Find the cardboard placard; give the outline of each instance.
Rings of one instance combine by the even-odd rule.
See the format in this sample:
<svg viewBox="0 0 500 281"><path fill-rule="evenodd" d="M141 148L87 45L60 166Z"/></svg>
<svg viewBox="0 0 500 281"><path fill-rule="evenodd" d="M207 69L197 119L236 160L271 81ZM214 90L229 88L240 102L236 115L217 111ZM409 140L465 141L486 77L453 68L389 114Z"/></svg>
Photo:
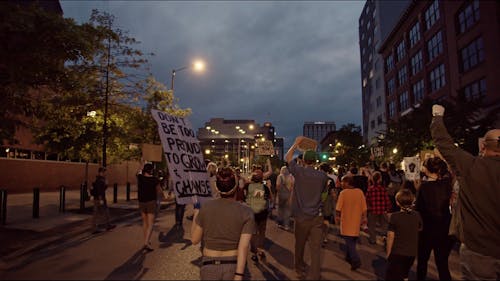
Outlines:
<svg viewBox="0 0 500 281"><path fill-rule="evenodd" d="M316 151L317 147L318 144L316 140L310 138L304 137L303 137L298 145L298 149L304 152L304 151L308 150L312 150Z"/></svg>
<svg viewBox="0 0 500 281"><path fill-rule="evenodd" d="M142 158L146 161L157 162L161 162L162 160L162 150L161 145L146 144L142 144Z"/></svg>
<svg viewBox="0 0 500 281"><path fill-rule="evenodd" d="M272 141L268 140L264 140L266 141L259 141L257 142L257 146L255 150L256 155L274 155L275 153Z"/></svg>
<svg viewBox="0 0 500 281"><path fill-rule="evenodd" d="M182 204L190 204L197 201L202 202L205 200L212 199L211 191L207 172L200 145L190 122L185 118L178 117L153 109L152 114L154 119L157 123L160 137L163 147L164 154L166 159L177 203Z"/></svg>
<svg viewBox="0 0 500 281"><path fill-rule="evenodd" d="M420 157L416 156L417 157L404 157L404 164L405 178L408 180L415 180L420 179Z"/></svg>

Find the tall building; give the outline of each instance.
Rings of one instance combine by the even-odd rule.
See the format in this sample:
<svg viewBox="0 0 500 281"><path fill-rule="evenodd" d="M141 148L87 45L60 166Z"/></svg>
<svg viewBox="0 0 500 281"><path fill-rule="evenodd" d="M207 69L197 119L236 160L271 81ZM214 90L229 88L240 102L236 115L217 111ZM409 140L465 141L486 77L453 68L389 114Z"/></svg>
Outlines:
<svg viewBox="0 0 500 281"><path fill-rule="evenodd" d="M500 2L472 0L460 1L435 1L413 1L401 16L395 27L382 44L379 51L383 57L386 104L386 118L395 120L408 113L426 97L436 101L452 98L461 97L468 101L481 99L484 106L498 106L500 102L500 56L498 49L500 45Z"/></svg>
<svg viewBox="0 0 500 281"><path fill-rule="evenodd" d="M213 118L208 122L206 122L204 128L199 128L197 132L197 136L206 159L218 161L225 157L233 166L241 166L244 170L248 169L255 155L255 149L258 142L263 140L272 141L275 153L274 156L279 157L282 161L283 157L283 138L275 137L275 129L271 122L266 122L261 126L253 120L228 120L221 118Z"/></svg>
<svg viewBox="0 0 500 281"><path fill-rule="evenodd" d="M361 64L362 107L363 123L363 131L364 141L368 142L386 129L384 83L383 58L377 51L383 41L389 34L392 30L402 12L407 8L411 0L395 1L368 0L365 4L359 19L359 41Z"/></svg>
<svg viewBox="0 0 500 281"><path fill-rule="evenodd" d="M314 122L305 122L303 126L303 136L316 140L318 144L320 144L323 138L329 133L333 131L336 131L336 126L335 122L331 122L318 121ZM320 149L320 147L317 148Z"/></svg>

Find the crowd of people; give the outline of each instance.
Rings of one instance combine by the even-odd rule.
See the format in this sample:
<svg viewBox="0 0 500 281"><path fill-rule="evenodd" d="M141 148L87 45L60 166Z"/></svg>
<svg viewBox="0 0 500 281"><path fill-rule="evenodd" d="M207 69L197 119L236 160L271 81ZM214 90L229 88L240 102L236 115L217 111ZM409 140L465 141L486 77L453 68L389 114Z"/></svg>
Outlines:
<svg viewBox="0 0 500 281"><path fill-rule="evenodd" d="M300 279L321 280L321 255L311 253L309 266L304 259L306 241L312 253L319 253L328 240L332 223L339 226L339 235L344 239L346 247L345 258L353 271L361 267L361 259L356 248L362 231L367 231L369 244L383 244L387 255L386 280L408 280L409 270L417 260L417 280L426 280L430 255L432 251L440 280L451 280L448 259L454 244L460 242L461 269L464 279L473 280L499 279L500 275L500 245L497 239L500 229L500 219L494 212L499 193L500 149L500 130L496 129L488 132L480 143L481 156L473 156L455 146L444 125L443 119L444 107L434 105L431 133L436 146L436 154L422 162L420 179L408 180L395 164L370 162L358 168L354 165L348 168L338 167L335 172L332 166L325 163L318 165L318 154L312 150L301 151L300 156L294 157L304 137L299 136L285 155L286 164L275 173L268 159L264 166L254 165L248 178L237 168L232 168L225 164L206 163L213 199L202 204L195 203L191 230L192 244L202 243L202 263L200 275L202 280L242 280L250 250L252 262L258 263L266 260L264 245L267 222L273 208L277 208L276 226L285 231L292 231L295 239L294 254L295 271ZM160 181L153 176L152 164L146 164L138 176L139 203L143 221L145 251L152 251L149 241L158 200L163 196ZM176 204L176 227L182 227L185 205ZM102 205L96 202L96 211Z"/></svg>

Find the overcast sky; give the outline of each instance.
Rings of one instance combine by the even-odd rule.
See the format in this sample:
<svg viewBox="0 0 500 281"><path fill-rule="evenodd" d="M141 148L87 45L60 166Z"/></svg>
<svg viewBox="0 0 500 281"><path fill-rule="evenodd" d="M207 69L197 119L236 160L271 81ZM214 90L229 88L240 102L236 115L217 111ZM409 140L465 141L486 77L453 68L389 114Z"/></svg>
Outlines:
<svg viewBox="0 0 500 281"><path fill-rule="evenodd" d="M301 135L304 121L335 121L338 129L347 122L362 126L362 119L358 30L358 20L365 1L272 1L268 2L260 1L187 1L183 2L157 1L61 1L64 17L74 18L79 22L88 21L92 9L98 9L115 15L117 26L129 31L129 35L140 41L139 49L156 54L150 60L154 77L170 87L170 74L172 69L190 65L195 57L205 60L207 68L203 75L186 70L178 73L175 80L175 93L181 107L190 107L193 113L189 118L195 128L201 127L212 118L237 119L252 119L261 125L268 120L276 127L277 135L285 138L286 149L297 135Z"/></svg>

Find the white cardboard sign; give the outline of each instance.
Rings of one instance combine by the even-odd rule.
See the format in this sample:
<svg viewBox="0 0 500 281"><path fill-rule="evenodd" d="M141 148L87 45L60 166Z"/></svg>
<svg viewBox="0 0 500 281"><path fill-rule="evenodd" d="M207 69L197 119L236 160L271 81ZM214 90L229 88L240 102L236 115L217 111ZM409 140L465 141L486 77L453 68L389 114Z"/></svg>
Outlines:
<svg viewBox="0 0 500 281"><path fill-rule="evenodd" d="M211 191L208 177L200 145L191 124L187 119L170 115L164 112L152 109L152 116L158 125L158 129L168 167L176 198L177 203L182 204L190 204L197 201L201 203L205 200L212 199Z"/></svg>

